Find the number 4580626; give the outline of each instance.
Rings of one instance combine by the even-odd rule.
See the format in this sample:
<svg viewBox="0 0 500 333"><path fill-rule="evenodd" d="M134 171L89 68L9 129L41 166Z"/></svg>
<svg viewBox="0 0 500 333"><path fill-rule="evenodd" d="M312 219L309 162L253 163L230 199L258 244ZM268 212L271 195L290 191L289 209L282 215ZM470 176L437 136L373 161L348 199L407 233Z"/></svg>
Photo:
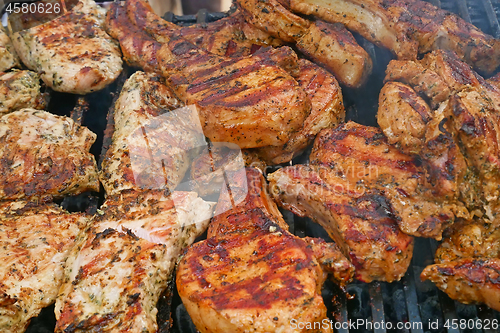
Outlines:
<svg viewBox="0 0 500 333"><path fill-rule="evenodd" d="M14 13L35 14L40 13L53 14L53 13L57 14L61 12L61 3L24 3L12 2L7 5L5 11L9 14Z"/></svg>
<svg viewBox="0 0 500 333"><path fill-rule="evenodd" d="M499 327L499 323L497 319L483 319L485 320L479 319L451 319L453 320L447 319L445 323L444 327L448 329L456 329L454 330L461 329L490 329L497 330Z"/></svg>

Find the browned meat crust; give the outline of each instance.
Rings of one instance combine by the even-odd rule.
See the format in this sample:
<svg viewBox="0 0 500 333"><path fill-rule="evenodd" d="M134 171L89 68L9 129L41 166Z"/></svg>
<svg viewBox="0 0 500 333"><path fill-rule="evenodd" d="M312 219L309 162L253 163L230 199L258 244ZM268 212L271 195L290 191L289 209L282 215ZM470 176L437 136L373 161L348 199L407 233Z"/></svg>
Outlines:
<svg viewBox="0 0 500 333"><path fill-rule="evenodd" d="M402 60L415 60L418 53L426 53L433 50L441 49L455 51L460 58L481 72L488 74L493 73L500 63L500 42L454 14L438 8L427 2L415 0L290 0L290 8L297 12L308 15L313 15L330 22L339 22L345 24L348 29L355 31L374 43L388 48Z"/></svg>
<svg viewBox="0 0 500 333"><path fill-rule="evenodd" d="M184 304L198 329L203 332L244 332L250 330L257 332L284 330L290 329L290 319L295 318L300 321L319 322L326 317L326 309L319 293L327 272L332 270L338 282L345 283L352 278L353 268L350 264L334 245L311 239L304 240L291 235L277 208L265 191L266 183L259 171L253 169L235 174L234 183L241 184L238 190L223 193L216 209L216 214L210 226L207 240L194 244L186 253L180 262L177 274L177 287ZM320 332L330 332L330 329L324 329ZM234 206L232 202L241 202Z"/></svg>

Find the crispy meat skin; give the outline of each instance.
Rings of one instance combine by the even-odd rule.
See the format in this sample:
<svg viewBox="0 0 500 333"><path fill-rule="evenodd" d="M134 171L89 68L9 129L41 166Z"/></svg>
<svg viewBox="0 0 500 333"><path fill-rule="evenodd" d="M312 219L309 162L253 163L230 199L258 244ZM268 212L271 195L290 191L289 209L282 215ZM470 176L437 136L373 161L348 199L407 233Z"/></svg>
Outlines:
<svg viewBox="0 0 500 333"><path fill-rule="evenodd" d="M178 37L160 36L165 44L158 43L143 30L136 34L125 23L124 7L115 3L108 16L108 26L113 35L120 37L119 29L123 28L123 34L120 40L125 55L130 54L134 62L143 64L147 68L155 68L155 63L159 63L161 73L167 80L168 84L185 104L193 104L197 107L205 135L213 141L237 143L242 149L284 144L293 132L299 129L310 110L310 102L295 80L271 58L272 51L264 52L248 57L230 59L212 54ZM135 13L143 13L143 18L148 20L149 26L153 26L155 22L165 22L150 11L147 4L140 1L127 1L127 6L132 7ZM141 43L134 44L135 38L140 38Z"/></svg>
<svg viewBox="0 0 500 333"><path fill-rule="evenodd" d="M443 230L453 221L455 217L468 216L467 210L459 203L453 201L449 202L443 198L435 197L426 183L424 169L416 164L415 160L409 155L403 154L394 147L389 145L382 132L378 129L350 122L333 129L322 130L316 139L310 159L312 164L322 166L338 174L353 183L360 181L367 187L380 190L389 201L402 231L410 235L440 239Z"/></svg>
<svg viewBox="0 0 500 333"><path fill-rule="evenodd" d="M151 191L139 192L127 189L119 194L108 197L99 214L94 217L91 229L84 240L78 244L67 263L65 271L65 279L57 298L55 312L57 320L55 332L156 332L158 326L156 320L156 305L161 294L170 279L177 258L183 248L191 243L205 230L212 211L210 204L197 197L193 192L174 192L171 196L163 191Z"/></svg>
<svg viewBox="0 0 500 333"><path fill-rule="evenodd" d="M392 282L400 279L405 273L411 260L413 251L413 237L404 234L399 230L398 225L391 212L390 204L381 193L364 188L363 186L337 176L329 169L316 166L296 165L281 169L268 176L270 183L270 192L279 205L291 211L300 216L308 216L321 225L342 249L344 254L349 257L356 268L356 278L367 283L375 280Z"/></svg>
<svg viewBox="0 0 500 333"><path fill-rule="evenodd" d="M242 188L231 191L232 199L226 192L222 194L216 209L216 214L209 228L208 239L192 245L180 261L177 273L177 287L183 302L198 330L204 333L211 332L273 332L277 331L296 332L304 332L304 330L293 330L290 326L290 320L294 318L301 322L319 322L326 317L326 309L320 295L321 287L326 275L325 271L332 271L336 280L341 283L347 283L352 277L353 267L340 252L336 246L317 239L300 239L290 234L276 206L271 200L265 190L266 185L261 173L254 169L247 169L246 173L242 172L236 174L235 182L242 184ZM244 199L233 207L232 200ZM244 190L244 183L248 184L248 194ZM321 332L331 332L322 328Z"/></svg>
<svg viewBox="0 0 500 333"><path fill-rule="evenodd" d="M363 85L372 70L372 60L364 49L360 47L352 35L342 24L334 25L320 21L312 22L293 14L276 0L263 1L255 0L239 0L238 3L249 22L267 33L289 43L296 43L298 49L317 63L321 64L335 75L339 81L347 86L357 88Z"/></svg>
<svg viewBox="0 0 500 333"><path fill-rule="evenodd" d="M70 118L53 115L44 111L29 109L25 109L5 115L0 118L0 171L0 200L13 200L28 197L52 197L59 198L68 195L74 195L87 191L99 191L99 186L96 164L93 156L88 152L95 139L96 135L86 128L75 124Z"/></svg>
<svg viewBox="0 0 500 333"><path fill-rule="evenodd" d="M4 114L25 108L31 108L43 110L46 105L46 96L40 92L39 75L31 71L20 71L15 70L0 75L0 117Z"/></svg>
<svg viewBox="0 0 500 333"><path fill-rule="evenodd" d="M20 63L19 58L15 50L11 40L9 36L5 30L2 25L0 28L0 72L4 72L13 67L18 66Z"/></svg>
<svg viewBox="0 0 500 333"><path fill-rule="evenodd" d="M114 119L115 123L115 130L113 134L112 143L107 152L102 164L100 179L103 184L107 194L115 194L125 189L167 188L173 190L181 181L188 167L189 157L183 148L187 150L191 144L196 143L195 130L189 132L190 124L184 129L180 126L176 127L173 123L175 119L169 124L170 118L166 119L168 112L184 105L178 100L158 75L141 72L136 72L125 82L120 95L115 105ZM163 167L155 169L148 154L155 154L155 158L163 161ZM168 181L157 186L151 180L166 177ZM152 128L156 123L162 123L158 130ZM144 140L144 133L140 132L143 128L148 140ZM132 165L130 153L136 155L132 157L133 163ZM147 176L141 178L141 174ZM177 121L176 125L180 125Z"/></svg>
<svg viewBox="0 0 500 333"><path fill-rule="evenodd" d="M487 223L479 218L471 222L463 220L456 223L447 230L447 234L442 243L436 252L435 263L425 268L421 274L422 280L429 279L452 298L466 304L475 303L484 303L493 309L500 310L500 293L499 276L500 266L499 252L500 246L500 227Z"/></svg>
<svg viewBox="0 0 500 333"><path fill-rule="evenodd" d="M24 64L29 68L39 73L42 79L48 86L57 91L83 95L103 88L117 78L122 69L121 53L117 44L103 29L105 12L92 0L81 0L71 11L53 20L41 25L15 33L12 38L16 50Z"/></svg>
<svg viewBox="0 0 500 333"><path fill-rule="evenodd" d="M31 318L35 317L40 313L41 309L50 305L55 301L57 293L63 281L63 272L65 263L74 244L82 234L88 223L88 219L81 214L70 214L55 205L36 205L27 201L0 202L0 254L2 261L0 272L0 331L13 333L25 331Z"/></svg>
<svg viewBox="0 0 500 333"><path fill-rule="evenodd" d="M304 122L303 126L299 131L294 133L286 144L280 147L266 147L258 149L257 152L263 160L270 164L278 164L288 162L296 156L303 152L306 147L311 144L316 136L322 129L327 128L334 127L344 121L345 117L345 112L341 90L334 76L315 64L303 59L299 60L300 68L299 75L297 78L298 83L304 90L311 101L311 112Z"/></svg>
<svg viewBox="0 0 500 333"><path fill-rule="evenodd" d="M373 42L389 49L402 60L411 60L416 59L417 53L426 53L433 50L442 49L455 51L459 57L481 72L486 73L493 73L500 63L500 42L492 37L483 33L473 25L466 22L456 15L440 9L427 2L415 0L290 0L291 9L303 14L317 16L326 21L343 23L348 28L359 33L364 37Z"/></svg>

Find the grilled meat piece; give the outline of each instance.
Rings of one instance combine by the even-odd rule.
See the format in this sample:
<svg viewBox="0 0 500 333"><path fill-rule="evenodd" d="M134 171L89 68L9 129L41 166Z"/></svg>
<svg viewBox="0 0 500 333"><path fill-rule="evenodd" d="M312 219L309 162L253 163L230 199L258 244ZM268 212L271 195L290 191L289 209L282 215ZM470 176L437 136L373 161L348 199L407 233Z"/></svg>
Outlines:
<svg viewBox="0 0 500 333"><path fill-rule="evenodd" d="M260 48L269 46L276 47L282 46L284 42L268 33L257 28L247 22L239 10L237 10L229 16L213 22L198 24L187 27L181 27L174 24L170 24L171 30L175 31L179 36L197 46L217 55L229 57L238 57L250 55Z"/></svg>
<svg viewBox="0 0 500 333"><path fill-rule="evenodd" d="M435 264L425 268L421 274L422 280L429 280L433 282L453 299L467 304L474 303L484 303L493 309L500 311L500 287L499 283L500 259L499 255L500 243L500 227L477 219L472 222L463 220L456 223L448 229L446 236L436 252Z"/></svg>
<svg viewBox="0 0 500 333"><path fill-rule="evenodd" d="M69 214L54 204L38 206L31 202L24 201L4 202L0 203L0 254L2 261L0 272L0 331L13 333L25 331L32 317L36 317L44 307L51 305L55 300L63 279L64 265L74 244L81 236L88 223L88 219L81 214Z"/></svg>
<svg viewBox="0 0 500 333"><path fill-rule="evenodd" d="M5 29L1 25L0 30L0 72L4 72L13 67L19 66L20 62L19 63L19 58L15 50L11 40Z"/></svg>
<svg viewBox="0 0 500 333"><path fill-rule="evenodd" d="M320 21L312 22L291 13L281 4L276 0L263 1L255 0L239 0L238 3L249 22L264 31L286 42L297 44L297 48L314 61L321 64L334 74L339 81L347 86L357 88L363 85L372 70L372 60L364 49L360 47L350 32L341 24L334 25Z"/></svg>
<svg viewBox="0 0 500 333"><path fill-rule="evenodd" d="M370 282L375 280L392 282L399 280L405 273L411 261L413 250L413 237L406 235L399 230L397 222L392 214L390 204L381 193L365 188L362 183L356 183L344 178L339 177L329 169L319 166L296 165L281 169L269 175L271 193L279 205L302 217L306 216L311 218L323 227L341 248L343 253L351 260L356 269L356 278L361 281Z"/></svg>
<svg viewBox="0 0 500 333"><path fill-rule="evenodd" d="M290 8L294 11L308 15L314 15L328 22L339 22L345 24L348 29L358 32L367 39L390 50L401 60L415 60L418 53L422 54L437 49L451 50L457 53L459 57L482 73L488 74L493 73L500 63L500 42L454 14L438 8L427 2L415 0L289 0Z"/></svg>
<svg viewBox="0 0 500 333"><path fill-rule="evenodd" d="M299 62L300 66L300 74L297 78L298 83L305 91L311 102L312 107L311 112L304 122L302 129L294 133L286 144L280 147L264 147L256 150L260 157L269 164L278 164L288 162L298 155L303 152L306 147L311 144L316 136L322 129L327 128L334 127L344 121L345 117L345 112L341 90L335 77L320 67L302 58Z"/></svg>
<svg viewBox="0 0 500 333"><path fill-rule="evenodd" d="M117 78L122 69L121 53L117 44L103 29L105 14L105 10L97 5L93 0L81 0L71 11L53 20L26 30L16 32L12 37L13 43L23 63L29 68L39 73L43 81L50 87L56 91L79 94L85 94L102 89Z"/></svg>
<svg viewBox="0 0 500 333"><path fill-rule="evenodd" d="M204 333L211 332L305 332L305 330L290 328L290 320L296 319L300 322L320 322L326 318L326 308L320 295L321 286L326 277L326 272L333 272L337 283L345 284L352 278L353 268L336 246L317 239L300 239L290 234L276 206L266 192L266 184L260 172L254 168L234 174L234 182L242 186L222 193L208 232L208 239L195 244L189 248L179 263L177 274L177 287L182 300L198 330ZM322 328L319 332L331 332L330 328Z"/></svg>
<svg viewBox="0 0 500 333"><path fill-rule="evenodd" d="M423 167L417 165L413 157L402 153L388 143L382 132L376 128L364 126L350 122L333 129L322 130L316 139L310 159L311 163L328 169L353 183L359 182L368 188L380 190L389 201L402 231L410 235L440 239L443 230L457 217L468 217L468 213L461 203L434 196L432 190L427 186Z"/></svg>
<svg viewBox="0 0 500 333"><path fill-rule="evenodd" d="M0 75L0 117L4 114L25 108L31 108L43 110L46 105L46 100L48 96L40 92L40 79L37 73L29 71L22 71L15 70Z"/></svg>
<svg viewBox="0 0 500 333"><path fill-rule="evenodd" d="M500 154L497 150L499 141L498 114L500 110L500 90L493 84L494 80L485 80L465 63L459 60L456 55L448 51L435 51L426 55L421 61L391 62L388 69L386 80L394 79L400 81L407 82L429 98L436 111L429 111L422 100L397 110L389 107L400 104L410 95L413 100L418 99L415 92L408 93L411 89L398 83L387 83L381 95L378 119L381 127L391 143L397 143L400 147L405 147L405 141L413 140L414 145L412 152L420 155L429 172L429 181L440 195L446 195L450 199L459 198L471 211L480 208L491 220L495 219L499 198L499 161ZM411 115L421 114L422 119L413 121L412 126L418 123L419 133L408 131L401 133L402 128L395 119L406 119ZM447 91L441 97L434 99L437 90ZM433 79L438 89L429 82L424 84L421 80ZM393 91L392 95L386 95L386 91ZM424 132L425 140L421 139ZM406 69L410 70L403 74Z"/></svg>
<svg viewBox="0 0 500 333"><path fill-rule="evenodd" d="M404 153L419 155L423 161L427 175L427 182L437 196L444 197L450 201L457 200L461 195L465 198L471 194L467 190L467 183L469 179L463 177L469 172L466 161L456 142L450 119L450 113L445 102L436 112L430 109L426 102L408 85L397 82L388 82L383 87L380 94L377 120L389 143L394 145Z"/></svg>
<svg viewBox="0 0 500 333"><path fill-rule="evenodd" d="M437 73L421 64L419 61L409 61L393 60L389 62L386 71L385 83L393 81L404 83L411 86L417 93L428 101L432 109L436 109L440 104L448 99L451 93L450 88L446 82Z"/></svg>
<svg viewBox="0 0 500 333"><path fill-rule="evenodd" d="M100 178L108 195L115 194L125 189L168 189L173 190L182 180L189 166L191 158L190 150L206 145L196 110L187 109L175 110L183 105L163 82L160 76L139 71L133 74L125 83L115 106L114 118L115 126L111 145L108 150L102 163Z"/></svg>
<svg viewBox="0 0 500 333"><path fill-rule="evenodd" d="M500 118L499 113L500 109L496 107L489 97L484 95L484 91L473 88L464 90L451 98L450 105L454 130L456 131L461 147L470 167L477 176L477 191L480 195L483 207L489 219L494 220L498 219L498 210L500 202Z"/></svg>
<svg viewBox="0 0 500 333"><path fill-rule="evenodd" d="M431 119L433 115L432 111L422 98L409 86L405 84L397 82L389 82L385 84L380 93L379 102L379 108L377 114L377 121L380 127L383 131L389 143L396 145L399 149L408 154L419 154L424 145L425 139L426 125Z"/></svg>
<svg viewBox="0 0 500 333"><path fill-rule="evenodd" d="M178 37L173 37L167 42L169 36L161 35L165 43L159 52L160 44L151 37L142 40L145 44L134 43L135 38L147 35L144 29L140 35L135 35L127 26L124 15L125 8L119 4L113 4L108 17L108 26L120 40L124 54L134 54L139 48L139 55L134 55L132 60L143 64L148 68L154 68L156 59L160 60L161 73L167 80L168 84L185 104L193 104L197 107L205 135L214 142L232 142L243 148L251 148L284 144L290 137L293 132L299 129L310 110L310 103L305 93L291 76L276 64L269 52L264 52L248 57L230 59L212 54ZM164 21L152 13L148 5L140 1L128 1L126 5L138 7L137 12L152 16L156 21ZM122 33L116 31L124 28Z"/></svg>
<svg viewBox="0 0 500 333"><path fill-rule="evenodd" d="M199 198L193 192L174 192L171 196L163 191L149 191L141 192L126 190L119 194L110 196L92 222L92 227L87 236L74 250L66 266L64 282L57 297L55 312L57 321L55 332L156 332L158 325L156 321L156 305L161 294L167 285L180 252L205 230L212 212L211 205Z"/></svg>
<svg viewBox="0 0 500 333"><path fill-rule="evenodd" d="M44 111L29 109L23 109L0 117L0 142L3 142L0 152L0 200L12 200L31 197L35 198L44 197L60 198L69 195L74 195L87 191L99 191L99 184L95 159L88 151L97 136L86 128L75 124L70 118L53 115Z"/></svg>

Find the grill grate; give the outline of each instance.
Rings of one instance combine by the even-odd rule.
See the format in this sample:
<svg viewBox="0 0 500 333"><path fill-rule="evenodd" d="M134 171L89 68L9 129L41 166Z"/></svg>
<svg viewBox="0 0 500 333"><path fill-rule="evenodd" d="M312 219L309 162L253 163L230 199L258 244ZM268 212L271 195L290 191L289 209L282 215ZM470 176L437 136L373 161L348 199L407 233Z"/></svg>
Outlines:
<svg viewBox="0 0 500 333"><path fill-rule="evenodd" d="M369 284L355 282L346 287L348 294L355 297L349 298L330 281L326 281L323 294L331 319L339 323L345 323L349 321L366 320L373 323L389 322L393 323L400 322L422 323L422 327L414 327L402 330L378 328L370 329L340 327L336 332L343 333L371 332L376 333L396 332L419 333L427 332L472 333L492 333L498 331L493 329L485 330L478 329L446 330L443 326L445 320L462 319L495 319L500 321L500 313L487 308L461 304L453 301L428 281L421 283L419 275L423 268L433 262L433 254L437 246L436 241L425 239L416 239L415 248L420 250L415 255L407 272L401 281L390 284L377 282ZM80 97L72 95L50 92L52 98L48 110L52 113L69 116L77 122L88 127L98 135L98 141L94 145L93 152L100 164L110 144L114 128L114 105L124 83L133 71L126 67L116 82L103 91ZM355 36L361 44L369 53L375 64L373 74L366 86L372 88L360 92L355 90L343 89L348 121L352 120L365 125L376 125L375 114L377 107L379 93L386 66L392 57L389 51L381 49L360 37ZM427 0L432 4L457 14L489 34L500 39L500 0ZM172 333L196 333L197 331L178 295L175 286L171 286L164 294L159 303L160 332L168 332L170 324ZM307 236L329 238L325 231L309 219L297 217L287 211L282 211L285 220L289 223L291 232L300 237ZM62 201L63 207L71 211L85 211L92 214L103 200L103 190L100 195L84 194L75 198L68 198ZM228 15L224 13L209 13L205 10L200 10L197 15L178 16L167 12L163 18L182 26L216 21ZM43 310L39 317L33 319L27 333L49 333L53 331L55 324L52 306ZM309 150L292 163L306 163ZM439 320L437 329L428 324ZM170 320L170 308L174 317ZM268 169L270 173L276 169Z"/></svg>

